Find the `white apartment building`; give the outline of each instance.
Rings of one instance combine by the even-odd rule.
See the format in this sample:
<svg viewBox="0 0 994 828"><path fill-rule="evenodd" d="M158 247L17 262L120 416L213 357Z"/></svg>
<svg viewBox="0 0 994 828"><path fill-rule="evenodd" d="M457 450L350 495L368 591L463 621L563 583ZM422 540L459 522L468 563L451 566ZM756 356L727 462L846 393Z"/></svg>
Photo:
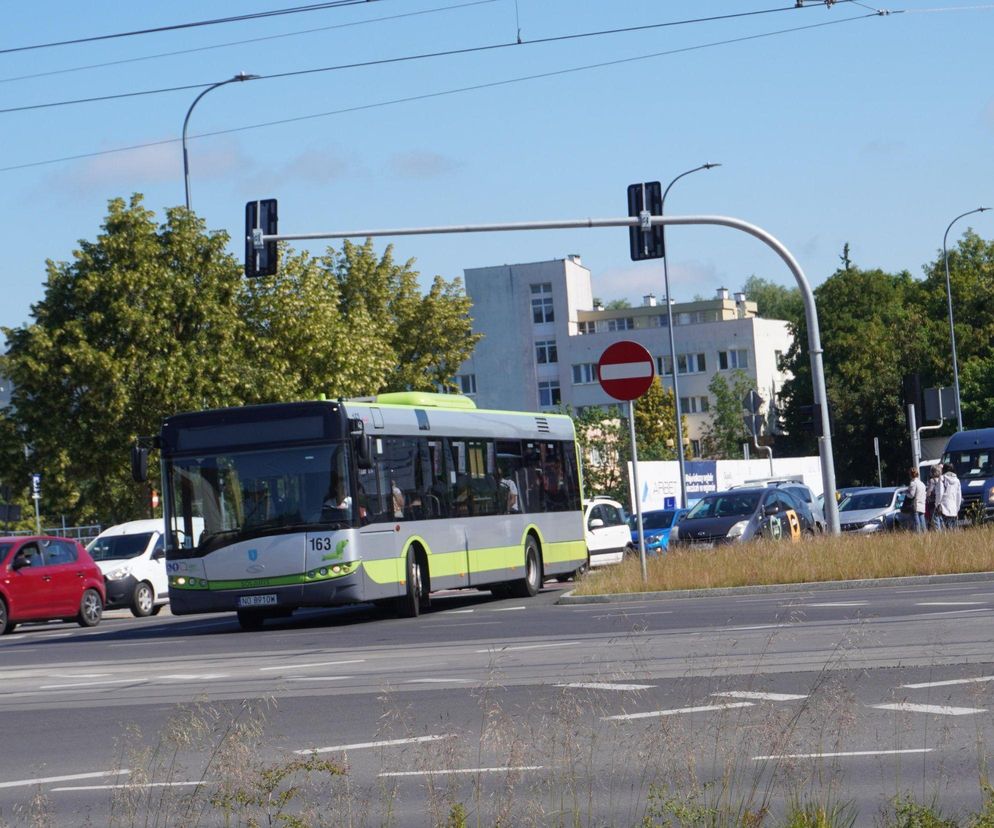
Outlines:
<svg viewBox="0 0 994 828"><path fill-rule="evenodd" d="M590 272L575 254L561 260L468 269L464 271L466 290L472 301L473 331L484 335L456 378L458 386L482 408L530 410L550 410L562 403L575 407L618 405L598 384L597 364L606 347L621 338L639 342L655 357L657 373L668 386L672 381L667 309L650 294L639 307L609 310L594 307ZM722 289L714 299L673 304L672 310L681 412L685 413L692 455L699 454L701 434L709 420L710 405L708 386L715 374L741 369L750 377L765 400L774 401L787 375L777 369L778 356L786 353L792 341L786 321L758 318L756 304Z"/></svg>

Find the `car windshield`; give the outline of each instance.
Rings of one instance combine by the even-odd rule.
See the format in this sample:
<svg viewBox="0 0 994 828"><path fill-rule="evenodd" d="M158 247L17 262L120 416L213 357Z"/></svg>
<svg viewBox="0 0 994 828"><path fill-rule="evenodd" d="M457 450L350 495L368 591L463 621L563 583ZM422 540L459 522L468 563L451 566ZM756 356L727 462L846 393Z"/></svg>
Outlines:
<svg viewBox="0 0 994 828"><path fill-rule="evenodd" d="M96 538L86 549L95 561L101 561L127 559L139 556L145 551L152 536L151 532L122 535L114 535Z"/></svg>
<svg viewBox="0 0 994 828"><path fill-rule="evenodd" d="M671 527L674 514L673 510L655 510L642 513L642 522L643 530L654 530L667 529ZM637 530L637 519L634 515L629 518L629 524L633 532Z"/></svg>
<svg viewBox="0 0 994 828"><path fill-rule="evenodd" d="M890 507L893 501L894 496L894 492L862 492L852 494L845 499L839 506L839 511L858 511L874 509L884 509Z"/></svg>
<svg viewBox="0 0 994 828"><path fill-rule="evenodd" d="M687 513L685 519L689 520L720 517L743 516L751 516L756 510L760 497L760 493L728 493L704 497Z"/></svg>
<svg viewBox="0 0 994 828"><path fill-rule="evenodd" d="M994 476L994 449L977 449L970 451L956 451L947 453L943 458L943 463L951 463L958 477L965 478L986 478Z"/></svg>

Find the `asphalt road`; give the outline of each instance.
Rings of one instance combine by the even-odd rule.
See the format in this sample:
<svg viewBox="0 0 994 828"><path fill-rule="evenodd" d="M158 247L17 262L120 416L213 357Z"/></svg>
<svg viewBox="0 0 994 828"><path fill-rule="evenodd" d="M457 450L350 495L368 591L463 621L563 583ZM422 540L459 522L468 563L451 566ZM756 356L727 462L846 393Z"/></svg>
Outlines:
<svg viewBox="0 0 994 828"><path fill-rule="evenodd" d="M32 807L59 825L146 824L195 824L192 808L238 781L244 792L262 764L327 758L343 768L345 776L310 776L313 789L296 800L321 804L314 825L442 825L455 804L483 824L633 825L666 809L667 795L746 810L770 807L779 814L788 801L850 803L867 825L894 796L909 792L921 801L937 797L945 813L963 814L981 807L980 773L991 747L994 701L994 581L902 586L559 606L562 587L551 585L534 599L495 600L489 593L453 593L434 598L432 611L418 619L399 619L368 607L304 613L255 633L240 632L233 615L135 619L117 611L92 630L64 624L25 625L1 640L3 726L0 753L0 823L30 824ZM216 808L198 824L221 824Z"/></svg>

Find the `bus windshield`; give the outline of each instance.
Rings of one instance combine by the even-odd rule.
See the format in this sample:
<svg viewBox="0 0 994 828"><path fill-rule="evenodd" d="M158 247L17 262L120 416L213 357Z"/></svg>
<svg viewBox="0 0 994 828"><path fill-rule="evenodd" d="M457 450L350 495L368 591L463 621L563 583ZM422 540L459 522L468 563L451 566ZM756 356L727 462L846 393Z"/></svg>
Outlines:
<svg viewBox="0 0 994 828"><path fill-rule="evenodd" d="M994 452L991 448L947 452L943 458L943 462L952 464L958 477L963 478L986 478L994 476Z"/></svg>
<svg viewBox="0 0 994 828"><path fill-rule="evenodd" d="M319 528L340 528L353 525L355 512L351 495L347 445L343 442L314 446L259 449L174 458L167 469L174 513L180 528L192 523L192 517L202 517L205 523L200 547L208 548L235 540L294 529Z"/></svg>

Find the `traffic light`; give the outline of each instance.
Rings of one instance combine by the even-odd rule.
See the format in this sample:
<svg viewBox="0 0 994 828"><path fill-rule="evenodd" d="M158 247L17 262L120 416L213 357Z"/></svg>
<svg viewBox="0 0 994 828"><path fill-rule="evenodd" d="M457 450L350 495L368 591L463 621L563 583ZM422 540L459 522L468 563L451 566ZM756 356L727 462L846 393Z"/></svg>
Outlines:
<svg viewBox="0 0 994 828"><path fill-rule="evenodd" d="M276 275L278 262L277 243L274 239L263 242L260 248L257 244L257 237L278 235L277 199L264 199L246 203L245 237L245 274L247 278Z"/></svg>
<svg viewBox="0 0 994 828"><path fill-rule="evenodd" d="M825 436L822 426L822 407L818 404L804 405L798 407L798 411L799 417L798 421L801 430L813 434L818 437ZM834 433L834 425L831 415L831 410L829 410L829 423L830 431Z"/></svg>
<svg viewBox="0 0 994 828"><path fill-rule="evenodd" d="M665 257L663 225L654 225L647 232L637 225L630 227L630 254L633 261ZM660 182L647 182L629 185L627 190L628 202L628 216L638 217L643 210L657 216L662 214L662 192Z"/></svg>
<svg viewBox="0 0 994 828"><path fill-rule="evenodd" d="M921 388L920 375L917 373L903 375L902 382L902 387L904 406L906 412L908 405L913 405L915 414L916 422L918 426L924 425L926 416L925 409L923 388Z"/></svg>

